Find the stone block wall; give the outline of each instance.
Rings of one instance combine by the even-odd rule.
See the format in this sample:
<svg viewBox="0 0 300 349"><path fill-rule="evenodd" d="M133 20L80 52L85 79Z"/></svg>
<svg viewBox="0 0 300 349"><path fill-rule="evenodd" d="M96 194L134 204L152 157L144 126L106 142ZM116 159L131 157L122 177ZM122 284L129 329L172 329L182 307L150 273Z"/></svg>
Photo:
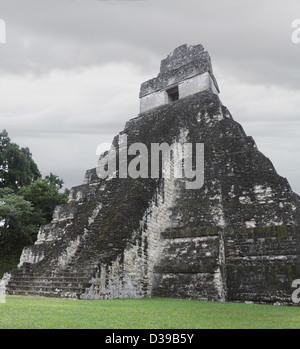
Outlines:
<svg viewBox="0 0 300 349"><path fill-rule="evenodd" d="M161 234L162 239L160 251L160 257L154 269L154 278L152 295L162 297L169 297L195 299L204 300L224 300L224 287L222 259L222 236L218 229L208 227L206 228L182 229L170 229Z"/></svg>
<svg viewBox="0 0 300 349"><path fill-rule="evenodd" d="M287 304L292 305L291 296L293 291L292 282L300 277L300 272L298 256L299 256L299 227L293 226L273 226L271 227L263 227L244 229L238 229L225 232L225 251L226 265L227 299L230 301L245 301Z"/></svg>
<svg viewBox="0 0 300 349"><path fill-rule="evenodd" d="M166 59L161 62L160 72L157 77L144 82L141 86L140 93L140 113L143 113L160 106L169 103L169 99L166 90L173 87L178 86L179 94L179 99L184 98L190 95L210 89L213 93L218 94L219 90L218 85L213 73L209 54L204 49L202 45L193 46L183 45L172 52Z"/></svg>
<svg viewBox="0 0 300 349"><path fill-rule="evenodd" d="M293 305L291 297L293 292L292 281L300 277L299 250L299 227L293 226L272 226L268 227L246 228L222 231L218 228L178 229L167 230L161 234L162 239L160 257L154 269L153 296L168 297L209 300L247 302L273 304Z"/></svg>

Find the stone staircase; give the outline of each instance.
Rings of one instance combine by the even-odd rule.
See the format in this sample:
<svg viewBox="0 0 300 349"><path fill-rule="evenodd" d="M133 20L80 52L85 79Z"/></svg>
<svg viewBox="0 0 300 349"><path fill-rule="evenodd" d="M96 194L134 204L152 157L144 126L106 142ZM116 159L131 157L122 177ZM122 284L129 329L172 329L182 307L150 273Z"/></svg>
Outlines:
<svg viewBox="0 0 300 349"><path fill-rule="evenodd" d="M90 278L86 273L80 272L73 273L65 271L53 276L49 275L37 276L30 270L31 268L30 263L15 271L6 288L6 293L12 295L40 296L49 297L75 298L80 298L80 296L90 284L89 283Z"/></svg>
<svg viewBox="0 0 300 349"><path fill-rule="evenodd" d="M154 279L152 292L153 296L160 297L167 297L184 298L206 300L221 300L225 297L222 277L221 262L222 256L220 246L220 233L217 228L210 228L182 229L171 229L166 231L161 234L162 241L160 262L154 268Z"/></svg>

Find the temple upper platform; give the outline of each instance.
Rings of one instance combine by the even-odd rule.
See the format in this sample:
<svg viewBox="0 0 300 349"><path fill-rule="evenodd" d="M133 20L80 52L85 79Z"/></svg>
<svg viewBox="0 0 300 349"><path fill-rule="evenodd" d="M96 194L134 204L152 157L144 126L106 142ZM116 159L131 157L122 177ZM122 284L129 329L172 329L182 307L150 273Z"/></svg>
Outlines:
<svg viewBox="0 0 300 349"><path fill-rule="evenodd" d="M202 45L187 45L185 44L178 47L165 58L161 62L160 71L157 77L144 82L141 86L140 93L140 113L142 113L162 105L170 103L196 93L210 89L213 93L218 94L220 91L216 80L213 73L210 56L204 49Z"/></svg>

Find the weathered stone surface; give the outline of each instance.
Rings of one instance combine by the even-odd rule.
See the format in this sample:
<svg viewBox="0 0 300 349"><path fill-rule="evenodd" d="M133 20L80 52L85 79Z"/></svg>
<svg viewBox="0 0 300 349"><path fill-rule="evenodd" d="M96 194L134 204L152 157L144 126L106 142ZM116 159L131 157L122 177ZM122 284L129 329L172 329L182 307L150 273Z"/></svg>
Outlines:
<svg viewBox="0 0 300 349"><path fill-rule="evenodd" d="M140 98L153 92L177 83L181 82L190 77L207 72L211 74L213 80L217 88L218 88L217 82L213 74L211 62L208 52L204 50L203 46L201 45L194 46L182 45L169 54L169 56L161 62L160 72L157 78L150 79L141 85Z"/></svg>
<svg viewBox="0 0 300 349"><path fill-rule="evenodd" d="M129 145L140 141L150 149L152 143L175 142L204 143L205 154L204 185L199 189L187 190L184 179L170 178L149 178L127 179L115 178L99 179L95 169L87 171L82 185L72 188L68 204L56 208L51 223L41 228L35 245L24 249L18 270L11 271L7 289L10 294L27 294L94 299L160 296L196 299L244 301L291 304L292 280L299 278L299 196L292 191L286 179L277 174L270 160L259 151L253 139L246 135L241 125L237 123L212 88L152 109L127 122L124 129L114 140L113 144L118 149L118 138L126 133ZM194 65L196 56L208 57L200 44L195 48L184 45L162 62L160 74L179 78L181 70L185 80L188 72L181 68ZM156 88L151 81L142 86L143 93ZM210 60L206 58L205 69L210 71Z"/></svg>
<svg viewBox="0 0 300 349"><path fill-rule="evenodd" d="M183 45L173 51L166 59L161 62L160 72L157 77L144 82L141 86L140 93L140 112L143 113L147 111L170 102L168 91L171 88L178 87L178 99L181 99L193 94L207 90L210 90L217 94L219 93L218 85L213 73L211 62L208 52L205 52L202 45L193 46Z"/></svg>

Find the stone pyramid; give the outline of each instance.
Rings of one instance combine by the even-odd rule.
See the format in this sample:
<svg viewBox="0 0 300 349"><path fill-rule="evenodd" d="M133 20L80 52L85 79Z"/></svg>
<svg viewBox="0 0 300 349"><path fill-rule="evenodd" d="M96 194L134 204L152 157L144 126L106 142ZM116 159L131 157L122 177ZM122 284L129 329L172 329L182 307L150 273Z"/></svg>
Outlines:
<svg viewBox="0 0 300 349"><path fill-rule="evenodd" d="M210 57L201 45L192 46L182 45L174 50L166 59L162 60L158 76L142 84L140 92L140 114L127 122L123 131L115 137L112 145L117 165L112 175L100 179L98 167L86 172L83 184L72 188L68 203L55 209L51 223L41 227L35 245L24 248L18 268L5 274L7 293L85 299L135 298L156 296L206 300L291 304L292 282L299 277L299 196L293 192L287 180L277 174L270 160L259 151L252 137L246 135L241 125L235 121L228 110L219 100L219 89L213 73ZM131 144L142 144L149 150L153 144L204 144L203 182L197 188L189 189L186 184L194 182L190 179L175 177L174 155L170 157L170 176L159 175L154 178L149 175L136 178L120 176L123 159L120 154L126 152ZM108 162L112 150L101 155L99 163ZM135 157L127 153L125 166ZM194 151L192 157L194 171L196 158ZM119 141L126 136L126 146Z"/></svg>

